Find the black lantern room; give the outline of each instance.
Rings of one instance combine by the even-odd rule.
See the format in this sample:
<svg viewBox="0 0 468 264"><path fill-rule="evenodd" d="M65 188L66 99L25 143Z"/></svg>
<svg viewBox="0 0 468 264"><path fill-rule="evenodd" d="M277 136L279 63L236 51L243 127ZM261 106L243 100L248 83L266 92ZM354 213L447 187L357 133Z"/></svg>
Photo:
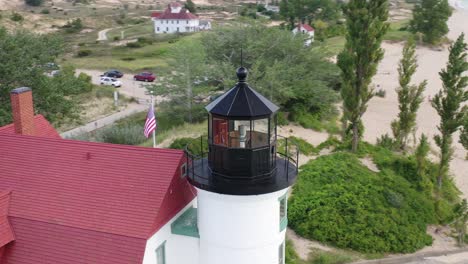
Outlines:
<svg viewBox="0 0 468 264"><path fill-rule="evenodd" d="M276 113L280 108L246 84L247 70L242 67L237 70L238 82L234 87L211 103L206 108L209 113L208 126L208 152L198 156L193 155L187 148L188 178L192 185L205 190L223 194L240 195L251 195L269 193L289 187L296 180L298 152L296 148L293 152L285 139L281 140L281 151L278 152L277 147L278 138L277 134Z"/></svg>

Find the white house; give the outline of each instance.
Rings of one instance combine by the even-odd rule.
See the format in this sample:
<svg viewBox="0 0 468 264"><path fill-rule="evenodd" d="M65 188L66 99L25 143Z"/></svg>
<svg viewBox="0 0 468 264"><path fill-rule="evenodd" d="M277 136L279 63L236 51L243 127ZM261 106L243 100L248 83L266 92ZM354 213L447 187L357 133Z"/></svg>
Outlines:
<svg viewBox="0 0 468 264"><path fill-rule="evenodd" d="M188 10L184 8L180 2L173 2L169 4L164 12L153 12L151 16L154 24L154 30L156 34L167 33L175 33L194 32L202 30L207 30L211 29L211 23L208 21L201 21L197 16L193 14Z"/></svg>
<svg viewBox="0 0 468 264"><path fill-rule="evenodd" d="M291 31L295 34L300 33L307 35L305 43L306 46L310 46L310 45L314 40L315 33L315 29L309 25L300 23Z"/></svg>

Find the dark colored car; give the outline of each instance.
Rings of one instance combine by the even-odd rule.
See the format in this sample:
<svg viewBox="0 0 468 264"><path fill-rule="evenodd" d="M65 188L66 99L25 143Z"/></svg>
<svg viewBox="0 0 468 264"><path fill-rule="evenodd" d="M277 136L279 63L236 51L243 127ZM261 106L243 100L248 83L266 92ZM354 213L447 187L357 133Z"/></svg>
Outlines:
<svg viewBox="0 0 468 264"><path fill-rule="evenodd" d="M119 78L123 77L123 73L117 70L110 70L106 72L101 76L109 77L118 78Z"/></svg>
<svg viewBox="0 0 468 264"><path fill-rule="evenodd" d="M149 72L142 72L142 73L135 75L134 76L134 80L138 81L153 82L156 78L156 77L153 73Z"/></svg>

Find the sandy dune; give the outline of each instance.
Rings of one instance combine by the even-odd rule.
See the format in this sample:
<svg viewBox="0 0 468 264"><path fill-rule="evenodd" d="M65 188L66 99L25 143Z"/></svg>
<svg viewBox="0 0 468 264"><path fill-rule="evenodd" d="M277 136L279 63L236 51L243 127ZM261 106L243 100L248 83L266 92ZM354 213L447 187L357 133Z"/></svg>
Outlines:
<svg viewBox="0 0 468 264"><path fill-rule="evenodd" d="M395 89L398 85L398 79L397 66L400 59L403 43L390 44L392 43L384 43L385 57L379 67L378 73L374 79L374 84L387 92L386 97L384 98L375 97L370 101L368 110L364 116L364 120L366 129L365 134L365 139L371 142L375 142L376 138L383 134L387 133L391 134L390 123L394 119L398 113L398 101ZM431 138L437 133L437 126L439 119L437 114L430 104L429 99L441 89L442 85L438 73L445 66L448 59L448 47L438 50L425 47L418 47L417 51L419 66L418 70L413 78L414 82L420 82L425 79L429 80L425 93L425 99L418 113L418 125L417 138L422 132ZM463 198L468 198L468 161L464 160L466 152L458 141L458 134L454 139L455 154L451 166L451 171L459 188L463 193ZM449 22L450 29L449 38L454 40L463 32L468 36L468 11L455 11ZM435 143L432 149L437 150ZM468 37L464 39L468 41Z"/></svg>

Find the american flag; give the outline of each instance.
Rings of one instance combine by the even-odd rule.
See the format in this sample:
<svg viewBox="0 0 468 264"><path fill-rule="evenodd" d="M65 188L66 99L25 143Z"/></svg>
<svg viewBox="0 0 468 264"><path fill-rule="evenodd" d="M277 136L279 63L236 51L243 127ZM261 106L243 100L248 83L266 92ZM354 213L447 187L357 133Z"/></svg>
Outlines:
<svg viewBox="0 0 468 264"><path fill-rule="evenodd" d="M144 129L144 133L145 137L149 138L152 132L156 130L157 125L156 123L156 119L154 113L154 108L152 103L148 112L146 120Z"/></svg>

